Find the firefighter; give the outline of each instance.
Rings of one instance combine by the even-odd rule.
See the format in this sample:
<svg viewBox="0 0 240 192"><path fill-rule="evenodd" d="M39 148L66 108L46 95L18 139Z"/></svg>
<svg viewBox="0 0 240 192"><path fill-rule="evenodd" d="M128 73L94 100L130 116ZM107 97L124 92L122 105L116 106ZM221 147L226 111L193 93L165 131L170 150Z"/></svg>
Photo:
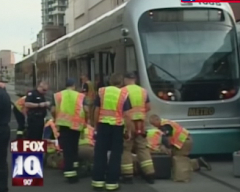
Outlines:
<svg viewBox="0 0 240 192"><path fill-rule="evenodd" d="M20 139L23 138L25 127L25 119L26 113L25 102L26 96L24 96L20 98L14 103L13 109L13 113L17 122L18 126L17 132L17 136L16 139Z"/></svg>
<svg viewBox="0 0 240 192"><path fill-rule="evenodd" d="M52 114L55 120L55 124L59 127L60 135L60 144L63 151L64 163L64 175L67 179L69 183L74 183L78 182L78 177L77 173L78 167L78 144L80 135L80 131L86 126L86 121L87 113L88 109L84 102L85 95L76 91L75 90L75 81L72 79L68 79L66 83L66 89L62 91L55 93L53 101Z"/></svg>
<svg viewBox="0 0 240 192"><path fill-rule="evenodd" d="M89 123L85 129L84 128L80 135L78 152L79 160L79 167L80 165L79 173L80 177L82 177L89 176L91 172L93 164L94 148L94 129Z"/></svg>
<svg viewBox="0 0 240 192"><path fill-rule="evenodd" d="M61 151L58 140L59 136L59 133L52 118L48 119L49 118L45 118L45 124L43 134L43 139L47 140L47 154L45 154L45 161L47 165L48 166L52 168L59 168L62 160L62 154L60 153Z"/></svg>
<svg viewBox="0 0 240 192"><path fill-rule="evenodd" d="M97 96L95 102L95 111L94 115L95 125L96 130L95 135L96 140L94 152L94 162L92 184L93 188L97 190L103 189L105 184L106 190L116 190L120 188L118 183L120 175L121 167L121 157L123 149L124 123L124 119L128 126L128 135L130 139L131 137L130 132L131 124L128 112L131 108L131 105L128 97L128 93L124 89L120 89L122 85L123 78L121 74L115 73L111 75L110 82L111 86L100 88ZM110 149L111 153L108 162L107 153Z"/></svg>
<svg viewBox="0 0 240 192"><path fill-rule="evenodd" d="M139 86L135 84L136 80L136 77L134 73L127 73L124 80L126 86L122 89L128 92L132 108L130 111L131 115L131 118L134 123L133 140L124 140L124 149L122 157L122 162L121 166L123 178L123 183L132 183L133 179L133 164L132 153L133 145L135 145L136 155L137 153L137 158L140 164L140 166L144 174L144 178L148 183L153 184L154 182L154 168L150 153L146 147L147 143L146 136L146 132L144 127L146 114L150 109L150 103L148 95L146 90Z"/></svg>
<svg viewBox="0 0 240 192"><path fill-rule="evenodd" d="M159 153L161 150L161 138L163 133L162 132L162 131L154 127L155 128L151 128L147 130L147 136L146 134L147 143L147 147L151 153Z"/></svg>
<svg viewBox="0 0 240 192"><path fill-rule="evenodd" d="M93 126L93 105L95 97L95 92L94 85L89 79L87 75L82 75L81 79L82 81L82 87L81 92L85 94L86 98L86 102L89 108L89 115L88 119Z"/></svg>
<svg viewBox="0 0 240 192"><path fill-rule="evenodd" d="M187 129L183 128L182 126L175 122L170 120L164 119L160 119L159 116L155 115L151 115L150 118L150 123L161 130L164 134L162 139L168 141L164 143L166 147L172 151L168 152L170 153L174 156L188 156L190 153L191 149L193 145L193 141L191 136ZM200 170L201 167L205 167L206 169L211 170L211 168L210 164L205 161L201 156L200 158L196 159L191 159L191 162L193 170L196 171Z"/></svg>

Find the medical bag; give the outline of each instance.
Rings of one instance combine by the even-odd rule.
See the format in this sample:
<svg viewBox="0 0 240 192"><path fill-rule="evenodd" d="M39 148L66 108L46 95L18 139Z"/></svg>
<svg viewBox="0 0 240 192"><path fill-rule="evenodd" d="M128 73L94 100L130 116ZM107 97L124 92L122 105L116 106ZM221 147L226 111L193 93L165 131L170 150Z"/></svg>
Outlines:
<svg viewBox="0 0 240 192"><path fill-rule="evenodd" d="M172 160L172 157L169 155L162 153L152 153L151 156L152 156L152 160L154 165L155 173L155 179L170 179L171 177Z"/></svg>

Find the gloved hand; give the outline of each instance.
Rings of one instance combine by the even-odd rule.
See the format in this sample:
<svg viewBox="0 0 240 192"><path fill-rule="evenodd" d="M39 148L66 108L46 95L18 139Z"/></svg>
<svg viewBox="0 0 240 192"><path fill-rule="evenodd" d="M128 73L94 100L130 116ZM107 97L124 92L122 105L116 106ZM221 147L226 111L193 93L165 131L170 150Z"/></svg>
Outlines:
<svg viewBox="0 0 240 192"><path fill-rule="evenodd" d="M162 143L165 147L170 148L171 147L169 141L168 137L166 135L162 135Z"/></svg>

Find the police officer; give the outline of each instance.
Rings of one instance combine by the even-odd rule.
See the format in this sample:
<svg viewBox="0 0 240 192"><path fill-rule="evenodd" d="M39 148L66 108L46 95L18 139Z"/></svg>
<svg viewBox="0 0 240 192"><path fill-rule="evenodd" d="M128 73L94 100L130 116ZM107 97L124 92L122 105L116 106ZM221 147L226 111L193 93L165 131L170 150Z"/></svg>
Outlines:
<svg viewBox="0 0 240 192"><path fill-rule="evenodd" d="M20 98L14 103L13 109L13 113L17 122L18 126L17 133L17 139L19 139L23 138L23 136L25 128L25 117L26 113L25 106L25 102L26 96L24 96Z"/></svg>
<svg viewBox="0 0 240 192"><path fill-rule="evenodd" d="M146 114L150 109L150 103L148 95L146 90L139 86L135 84L136 82L136 77L134 73L126 73L124 80L126 86L122 89L128 92L132 108L131 111L131 118L134 123L133 140L128 140L130 141L124 140L124 149L122 158L122 162L121 169L122 167L123 180L127 183L132 183L133 175L133 171L132 148L135 143L137 158L144 175L145 180L152 185L154 182L154 168L151 156L149 151L146 147L147 145L146 132L144 127L145 123Z"/></svg>
<svg viewBox="0 0 240 192"><path fill-rule="evenodd" d="M25 101L25 106L27 109L27 121L28 125L27 132L27 139L32 139L41 140L42 138L43 131L44 125L44 119L47 113L47 107L51 106L50 105L50 102L46 101L44 96L48 90L48 85L46 82L42 81L43 82L40 82L37 88L33 90L28 92Z"/></svg>
<svg viewBox="0 0 240 192"><path fill-rule="evenodd" d="M74 183L78 182L78 177L77 173L78 167L78 144L80 135L80 131L82 131L86 126L86 116L88 109L84 100L85 99L85 95L76 91L75 81L72 79L68 79L66 83L66 89L55 94L54 95L54 99L52 110L52 114L55 120L55 124L59 127L60 131L60 144L62 148L63 152L64 162L64 175L67 179L69 183Z"/></svg>
<svg viewBox="0 0 240 192"><path fill-rule="evenodd" d="M11 102L10 97L6 91L3 83L0 83L0 192L7 192L8 190L8 172L7 159L8 145L10 138L10 132L9 123L11 119Z"/></svg>
<svg viewBox="0 0 240 192"><path fill-rule="evenodd" d="M106 190L117 190L119 187L118 180L119 180L121 165L121 157L123 148L123 144L124 118L130 130L131 129L131 124L128 112L131 108L131 105L128 97L128 93L124 90L120 89L122 85L123 78L121 74L115 73L111 75L110 82L110 86L99 89L99 92L95 102L95 108L94 117L96 132L96 140L94 152L94 163L93 172L92 185L94 189L101 189L105 186ZM107 153L109 149L111 152L110 157L107 163ZM106 181L105 178L105 173L106 175ZM130 131L128 132L130 135Z"/></svg>

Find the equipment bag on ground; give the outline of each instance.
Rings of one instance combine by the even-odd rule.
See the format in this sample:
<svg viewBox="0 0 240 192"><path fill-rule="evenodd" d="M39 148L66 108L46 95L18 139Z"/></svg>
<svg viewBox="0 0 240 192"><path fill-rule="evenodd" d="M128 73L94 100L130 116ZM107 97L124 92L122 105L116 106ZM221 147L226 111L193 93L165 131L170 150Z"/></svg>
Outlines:
<svg viewBox="0 0 240 192"><path fill-rule="evenodd" d="M234 177L240 177L240 151L236 151L238 152L234 152L233 155L233 173Z"/></svg>
<svg viewBox="0 0 240 192"><path fill-rule="evenodd" d="M155 178L158 179L171 179L172 160L172 157L169 155L161 153L152 153L152 160L154 165L155 173Z"/></svg>
<svg viewBox="0 0 240 192"><path fill-rule="evenodd" d="M191 162L189 158L190 157L184 156L173 156L173 162L172 173L172 177L173 181L180 182L189 182L191 180L192 170Z"/></svg>

